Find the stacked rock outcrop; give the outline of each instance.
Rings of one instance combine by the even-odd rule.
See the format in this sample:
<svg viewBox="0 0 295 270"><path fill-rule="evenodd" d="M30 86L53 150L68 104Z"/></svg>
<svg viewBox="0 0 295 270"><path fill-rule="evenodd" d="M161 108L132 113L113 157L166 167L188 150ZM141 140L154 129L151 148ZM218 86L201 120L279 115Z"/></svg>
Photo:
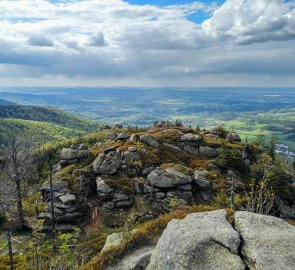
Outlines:
<svg viewBox="0 0 295 270"><path fill-rule="evenodd" d="M54 217L56 230L67 231L74 230L76 223L80 221L83 215L79 208L76 196L68 189L68 183L65 181L59 181L53 183L52 187L53 193L54 213ZM45 211L39 214L38 218L44 219L44 223L43 230L51 230L53 220L51 207L50 192L50 185L45 185L41 188L42 198L46 204Z"/></svg>

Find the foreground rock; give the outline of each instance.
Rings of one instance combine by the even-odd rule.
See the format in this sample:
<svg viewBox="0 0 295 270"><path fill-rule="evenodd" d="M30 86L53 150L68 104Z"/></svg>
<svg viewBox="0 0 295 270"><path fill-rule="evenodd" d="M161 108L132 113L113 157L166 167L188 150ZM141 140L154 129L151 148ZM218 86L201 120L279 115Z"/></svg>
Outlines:
<svg viewBox="0 0 295 270"><path fill-rule="evenodd" d="M183 220L172 220L163 233L151 257L150 263L146 269L151 270L182 270L186 269L195 270L200 269L207 270L224 269L228 270L232 269L236 270L245 269L242 259L238 256L238 250L240 243L239 235L232 227L226 218L226 211L221 210L211 212L190 214Z"/></svg>
<svg viewBox="0 0 295 270"><path fill-rule="evenodd" d="M271 216L260 215L248 212L237 212L235 215L235 227L240 234L243 240L242 253L245 259L245 261L249 269L266 270L275 270L279 269L286 270L295 270L295 229L293 226L282 220Z"/></svg>

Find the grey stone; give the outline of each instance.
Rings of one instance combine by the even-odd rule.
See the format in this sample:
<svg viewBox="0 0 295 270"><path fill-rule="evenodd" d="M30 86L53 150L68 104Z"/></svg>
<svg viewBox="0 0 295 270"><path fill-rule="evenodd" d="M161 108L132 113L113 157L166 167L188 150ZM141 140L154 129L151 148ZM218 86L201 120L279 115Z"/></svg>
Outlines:
<svg viewBox="0 0 295 270"><path fill-rule="evenodd" d="M72 194L65 194L67 195L63 195L59 197L59 200L62 202L60 203L67 204L72 204L76 202L76 196Z"/></svg>
<svg viewBox="0 0 295 270"><path fill-rule="evenodd" d="M248 212L236 212L234 216L235 220L235 228L240 234L243 240L242 253L249 269L264 270L276 270L280 269L287 270L294 270L295 262L295 246L294 242L295 236L295 227L280 219L275 217L256 214Z"/></svg>
<svg viewBox="0 0 295 270"><path fill-rule="evenodd" d="M114 233L108 236L103 248L102 248L101 252L106 252L109 248L120 244L123 239L123 234L121 233Z"/></svg>
<svg viewBox="0 0 295 270"><path fill-rule="evenodd" d="M149 270L197 270L201 269L206 270L244 270L245 267L241 259L238 255L238 248L240 244L239 234L234 230L226 218L226 211L222 210L217 211L191 214L182 220L172 220L165 229L150 259L150 262L146 269Z"/></svg>
<svg viewBox="0 0 295 270"><path fill-rule="evenodd" d="M145 270L149 262L150 257L152 253L152 250L156 247L152 246L144 246L125 254L124 254L122 258L114 265L107 266L105 270Z"/></svg>
<svg viewBox="0 0 295 270"><path fill-rule="evenodd" d="M79 154L79 150L78 149L66 148L62 148L60 155L60 159L63 160L70 160L77 159Z"/></svg>
<svg viewBox="0 0 295 270"><path fill-rule="evenodd" d="M90 154L89 150L79 150L78 154L78 158L80 159L84 159L88 158L89 154Z"/></svg>
<svg viewBox="0 0 295 270"><path fill-rule="evenodd" d="M158 142L153 136L149 135L141 135L139 140L145 144L150 145L148 146L157 147L155 148L159 147L159 143Z"/></svg>
<svg viewBox="0 0 295 270"><path fill-rule="evenodd" d="M179 185L191 183L193 179L192 180L192 176L184 174L184 173L178 171L173 168L161 169L163 168L158 167L150 173L147 177L152 186L153 186L161 188L167 188L174 187Z"/></svg>
<svg viewBox="0 0 295 270"><path fill-rule="evenodd" d="M61 216L57 216L56 219L57 222L65 222L70 223L74 221L75 221L83 216L83 214L79 212L75 212L71 213L65 213L65 214Z"/></svg>
<svg viewBox="0 0 295 270"><path fill-rule="evenodd" d="M183 148L184 151L189 153L192 154L199 154L199 149L189 145L185 145Z"/></svg>
<svg viewBox="0 0 295 270"><path fill-rule="evenodd" d="M244 185L242 181L241 176L236 172L230 169L227 172L227 178L229 183L232 183L233 180L234 184L235 189L236 188L240 188L240 189L244 187Z"/></svg>
<svg viewBox="0 0 295 270"><path fill-rule="evenodd" d="M198 188L203 189L207 189L211 187L211 184L206 178L207 171L205 170L199 171L201 170L196 170L194 173L194 182L197 186Z"/></svg>
<svg viewBox="0 0 295 270"><path fill-rule="evenodd" d="M115 194L114 192L114 201L119 201L128 200L130 199L130 195L123 193L116 192Z"/></svg>
<svg viewBox="0 0 295 270"><path fill-rule="evenodd" d="M144 176L149 174L151 172L156 168L155 166L151 166L147 168L144 168L142 171L142 175L144 175Z"/></svg>
<svg viewBox="0 0 295 270"><path fill-rule="evenodd" d="M96 180L97 185L97 189L98 193L105 193L107 194L113 192L113 189L106 184L104 180L100 177L97 177Z"/></svg>
<svg viewBox="0 0 295 270"><path fill-rule="evenodd" d="M120 132L122 133L118 134L117 139L120 140L125 140L129 138L130 137L129 134L128 134L125 132Z"/></svg>
<svg viewBox="0 0 295 270"><path fill-rule="evenodd" d="M133 199L129 199L127 200L123 200L115 202L115 206L118 208L124 208L129 207L133 205Z"/></svg>
<svg viewBox="0 0 295 270"><path fill-rule="evenodd" d="M72 207L71 205L66 205L62 203L58 202L54 202L54 206L57 208L64 209L68 209Z"/></svg>
<svg viewBox="0 0 295 270"><path fill-rule="evenodd" d="M121 158L120 154L116 152L111 152L107 154L101 154L92 162L93 170L96 174L108 174L110 175L116 173L120 166L122 161Z"/></svg>
<svg viewBox="0 0 295 270"><path fill-rule="evenodd" d="M140 161L140 156L138 152L134 151L130 152L131 151L127 151L125 152L124 153L124 157L126 162L128 163L132 163L136 161Z"/></svg>
<svg viewBox="0 0 295 270"><path fill-rule="evenodd" d="M185 142L199 142L203 140L203 137L197 134L190 133L186 133L188 134L185 134L180 137L180 141Z"/></svg>
<svg viewBox="0 0 295 270"><path fill-rule="evenodd" d="M164 143L164 147L165 146L176 151L182 151L180 147L179 149L179 147L172 144L166 143Z"/></svg>
<svg viewBox="0 0 295 270"><path fill-rule="evenodd" d="M220 138L220 135L210 133L205 135L207 137L215 138L216 139Z"/></svg>
<svg viewBox="0 0 295 270"><path fill-rule="evenodd" d="M209 158L214 158L218 157L218 151L210 147L206 146L200 146L199 149L199 154Z"/></svg>
<svg viewBox="0 0 295 270"><path fill-rule="evenodd" d="M78 145L72 145L71 148L62 148L60 155L60 165L63 166L80 162L80 161L89 157L90 153L86 144L82 144Z"/></svg>
<svg viewBox="0 0 295 270"><path fill-rule="evenodd" d="M151 193L152 191L152 187L148 185L141 183L135 182L133 183L135 192L139 194L144 194Z"/></svg>
<svg viewBox="0 0 295 270"><path fill-rule="evenodd" d="M162 120L158 120L154 122L154 126L157 127L165 128L169 127L173 127L174 125L168 121Z"/></svg>
<svg viewBox="0 0 295 270"><path fill-rule="evenodd" d="M114 132L109 132L105 133L105 139L108 140L115 140L117 138L117 134Z"/></svg>

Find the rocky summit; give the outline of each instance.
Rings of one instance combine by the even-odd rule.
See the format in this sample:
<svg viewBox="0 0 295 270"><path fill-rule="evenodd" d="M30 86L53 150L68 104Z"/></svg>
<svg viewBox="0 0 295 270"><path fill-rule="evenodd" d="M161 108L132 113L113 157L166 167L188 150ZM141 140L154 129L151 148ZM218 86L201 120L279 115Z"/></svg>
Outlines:
<svg viewBox="0 0 295 270"><path fill-rule="evenodd" d="M218 269L223 270L250 270L294 269L295 260L294 227L279 217L293 221L295 196L293 171L287 165L272 159L270 147L242 141L236 132L227 130L223 126L207 131L184 126L179 123L174 125L167 121L160 121L151 126L143 127L103 126L97 131L84 137L69 140L53 146L42 153L42 163L37 163L36 171L48 172L52 168L51 174L53 182L50 187L48 173L43 173L42 182L35 186L26 204L33 204L36 214L26 206L25 211L31 215L25 219L29 223L36 218L40 229L34 234L45 233L49 239L46 248L50 245L50 237L54 228L56 242L74 257L79 258L74 269L89 270L191 270L199 269L208 270ZM267 216L263 214L272 214L278 217ZM246 209L250 212L240 212Z"/></svg>

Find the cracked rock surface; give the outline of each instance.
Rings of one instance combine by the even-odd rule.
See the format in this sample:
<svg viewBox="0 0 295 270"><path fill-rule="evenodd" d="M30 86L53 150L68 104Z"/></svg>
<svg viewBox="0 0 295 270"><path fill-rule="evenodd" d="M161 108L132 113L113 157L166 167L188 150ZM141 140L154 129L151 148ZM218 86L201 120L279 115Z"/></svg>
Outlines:
<svg viewBox="0 0 295 270"><path fill-rule="evenodd" d="M172 220L164 231L151 257L147 270L211 270L215 269L224 270L238 270L242 269L249 270L295 270L295 228L283 220L275 217L257 214L249 212L236 212L234 216L234 227L227 220L227 213L223 210L216 211L190 214L184 220Z"/></svg>
<svg viewBox="0 0 295 270"><path fill-rule="evenodd" d="M242 253L248 269L253 270L253 269L260 270L295 270L295 228L283 220L275 217L256 214L248 212L235 212L235 228L240 234L243 240L242 247Z"/></svg>
<svg viewBox="0 0 295 270"><path fill-rule="evenodd" d="M240 236L226 219L227 213L223 210L216 211L190 214L184 220L172 220L164 231L150 259L150 263L146 269L151 270L198 270L196 269L209 270L217 269L222 270L244 270L245 266L241 258L238 254L240 243Z"/></svg>

